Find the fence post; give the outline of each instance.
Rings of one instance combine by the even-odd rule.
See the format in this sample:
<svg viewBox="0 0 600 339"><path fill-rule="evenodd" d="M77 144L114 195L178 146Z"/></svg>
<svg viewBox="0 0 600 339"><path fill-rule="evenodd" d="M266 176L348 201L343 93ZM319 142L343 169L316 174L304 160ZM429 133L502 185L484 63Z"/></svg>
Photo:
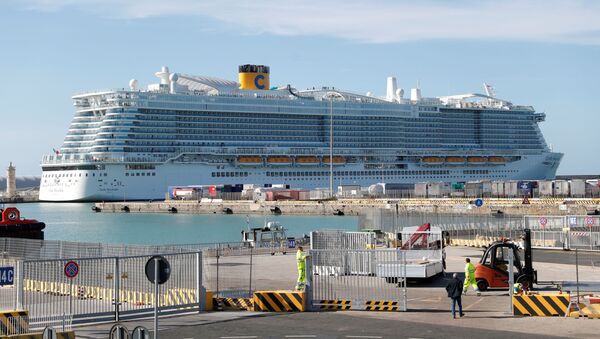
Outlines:
<svg viewBox="0 0 600 339"><path fill-rule="evenodd" d="M202 277L203 279L202 270L203 266L202 263L202 252L199 250L196 254L197 267L196 282L196 302L198 303L198 307L199 311L205 311L205 300L206 298L205 291L202 284Z"/></svg>
<svg viewBox="0 0 600 339"><path fill-rule="evenodd" d="M249 287L248 296L249 298L252 297L252 282L253 264L253 248L251 245L250 250L250 258L249 277Z"/></svg>
<svg viewBox="0 0 600 339"><path fill-rule="evenodd" d="M23 305L24 287L24 261L18 260L16 263L17 269L17 273L18 275L16 280L17 284L16 289L15 308L16 310L20 310L24 309Z"/></svg>
<svg viewBox="0 0 600 339"><path fill-rule="evenodd" d="M312 311L312 257L312 253L310 253L310 255L306 258L305 263L306 267L305 268L305 280L304 301L305 305L304 305L306 310Z"/></svg>
<svg viewBox="0 0 600 339"><path fill-rule="evenodd" d="M115 262L113 276L114 301L115 309L115 321L118 322L119 320L120 295L120 275L119 258L115 256Z"/></svg>

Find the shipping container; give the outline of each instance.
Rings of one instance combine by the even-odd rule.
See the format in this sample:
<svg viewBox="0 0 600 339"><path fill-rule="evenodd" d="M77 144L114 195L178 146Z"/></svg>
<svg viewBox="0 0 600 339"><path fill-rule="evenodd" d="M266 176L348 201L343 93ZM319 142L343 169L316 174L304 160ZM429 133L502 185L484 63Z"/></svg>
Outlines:
<svg viewBox="0 0 600 339"><path fill-rule="evenodd" d="M533 197L533 189L534 187L535 182L529 181L518 181L517 186L517 192L519 197Z"/></svg>
<svg viewBox="0 0 600 339"><path fill-rule="evenodd" d="M570 196L575 198L580 197L584 197L586 193L586 184L585 180L579 179L573 179L572 181L571 179L570 190Z"/></svg>
<svg viewBox="0 0 600 339"><path fill-rule="evenodd" d="M427 196L430 197L434 198L445 197L450 195L451 190L448 184L444 182L431 182L433 183L428 183L427 188Z"/></svg>
<svg viewBox="0 0 600 339"><path fill-rule="evenodd" d="M310 191L310 200L321 200L330 198L330 194L328 189L316 189Z"/></svg>
<svg viewBox="0 0 600 339"><path fill-rule="evenodd" d="M512 181L505 181L504 184L504 192L506 197L517 197L519 196L518 187L518 181L514 181L510 180Z"/></svg>
<svg viewBox="0 0 600 339"><path fill-rule="evenodd" d="M549 197L553 196L554 192L554 182L552 181L545 180L542 180L538 181L538 193L540 197Z"/></svg>
<svg viewBox="0 0 600 339"><path fill-rule="evenodd" d="M465 185L465 196L470 197L481 197L483 192L483 183L479 182L467 182Z"/></svg>
<svg viewBox="0 0 600 339"><path fill-rule="evenodd" d="M427 191L428 183L426 182L415 183L414 194L415 192L415 197L427 197Z"/></svg>
<svg viewBox="0 0 600 339"><path fill-rule="evenodd" d="M496 198L505 196L504 183L503 181L492 181L491 183L492 193L492 197L496 197Z"/></svg>
<svg viewBox="0 0 600 339"><path fill-rule="evenodd" d="M492 195L492 182L490 181L483 181L482 184L482 192L481 196L484 197L491 197Z"/></svg>
<svg viewBox="0 0 600 339"><path fill-rule="evenodd" d="M299 194L299 200L301 201L305 201L310 200L310 191L300 191Z"/></svg>
<svg viewBox="0 0 600 339"><path fill-rule="evenodd" d="M554 196L559 197L565 197L569 196L569 182L565 180L555 180L554 183Z"/></svg>

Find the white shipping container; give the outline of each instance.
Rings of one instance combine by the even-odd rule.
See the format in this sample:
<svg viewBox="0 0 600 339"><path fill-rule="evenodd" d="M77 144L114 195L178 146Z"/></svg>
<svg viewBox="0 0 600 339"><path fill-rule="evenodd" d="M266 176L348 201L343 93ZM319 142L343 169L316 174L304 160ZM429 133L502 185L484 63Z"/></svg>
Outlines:
<svg viewBox="0 0 600 339"><path fill-rule="evenodd" d="M569 194L569 182L565 180L555 180L554 183L554 195L557 196L568 196Z"/></svg>
<svg viewBox="0 0 600 339"><path fill-rule="evenodd" d="M570 185L570 189L571 197L584 197L586 192L586 184L585 180L579 179L573 179Z"/></svg>
<svg viewBox="0 0 600 339"><path fill-rule="evenodd" d="M495 197L501 197L505 195L504 186L504 182L502 181L493 181L491 184L492 192L492 196Z"/></svg>
<svg viewBox="0 0 600 339"><path fill-rule="evenodd" d="M504 182L504 187L505 195L508 197L515 197L519 196L518 191L518 182L516 181L508 181Z"/></svg>
<svg viewBox="0 0 600 339"><path fill-rule="evenodd" d="M428 183L424 182L420 183L416 183L415 186L415 196L418 197L426 197L427 195L427 189Z"/></svg>
<svg viewBox="0 0 600 339"><path fill-rule="evenodd" d="M538 181L538 191L540 196L543 197L549 197L553 195L553 181Z"/></svg>

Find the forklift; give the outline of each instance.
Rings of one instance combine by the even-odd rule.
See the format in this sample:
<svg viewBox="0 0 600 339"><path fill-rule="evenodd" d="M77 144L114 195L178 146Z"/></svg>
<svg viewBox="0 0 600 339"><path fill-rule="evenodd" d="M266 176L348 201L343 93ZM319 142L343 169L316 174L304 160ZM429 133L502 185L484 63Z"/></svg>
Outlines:
<svg viewBox="0 0 600 339"><path fill-rule="evenodd" d="M515 282L522 284L523 290L529 290L537 280L537 271L533 270L532 261L531 236L531 229L524 229L523 240L524 263L522 263L518 244L507 239L496 241L489 246L485 251L480 261L476 266L475 277L479 291L485 291L491 288L513 288L508 284L509 276L509 252L513 252L513 269Z"/></svg>

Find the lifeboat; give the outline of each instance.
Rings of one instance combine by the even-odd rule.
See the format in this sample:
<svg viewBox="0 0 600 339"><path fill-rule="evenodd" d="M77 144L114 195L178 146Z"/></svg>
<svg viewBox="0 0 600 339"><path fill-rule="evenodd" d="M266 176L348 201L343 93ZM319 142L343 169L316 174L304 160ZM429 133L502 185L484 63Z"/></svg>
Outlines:
<svg viewBox="0 0 600 339"><path fill-rule="evenodd" d="M472 157L468 157L467 160L470 163L485 163L489 160L485 157L475 156L470 156Z"/></svg>
<svg viewBox="0 0 600 339"><path fill-rule="evenodd" d="M465 163L465 160L467 160L463 157L451 156L449 156L445 159L447 163L456 164L460 164Z"/></svg>
<svg viewBox="0 0 600 339"><path fill-rule="evenodd" d="M289 165L292 163L292 159L290 157L284 156L269 156L267 159L267 163L271 165Z"/></svg>
<svg viewBox="0 0 600 339"><path fill-rule="evenodd" d="M237 160L238 164L244 166L250 166L261 165L263 161L261 157L257 156L239 156Z"/></svg>
<svg viewBox="0 0 600 339"><path fill-rule="evenodd" d="M331 158L333 165L341 165L346 163L346 158L342 156L334 156ZM330 157L328 156L323 156L323 163L329 164L330 162Z"/></svg>
<svg viewBox="0 0 600 339"><path fill-rule="evenodd" d="M501 156L491 156L487 158L490 163L498 164L502 164L507 162L506 158Z"/></svg>
<svg viewBox="0 0 600 339"><path fill-rule="evenodd" d="M16 207L9 207L1 211L2 218L0 222L0 237L15 238L36 239L43 240L44 238L43 230L45 227L45 223L30 219L21 219L20 212Z"/></svg>
<svg viewBox="0 0 600 339"><path fill-rule="evenodd" d="M295 160L297 165L306 166L311 166L318 165L320 162L319 158L315 156L297 156Z"/></svg>
<svg viewBox="0 0 600 339"><path fill-rule="evenodd" d="M421 161L425 163L442 163L446 160L442 157L429 156L421 158Z"/></svg>

